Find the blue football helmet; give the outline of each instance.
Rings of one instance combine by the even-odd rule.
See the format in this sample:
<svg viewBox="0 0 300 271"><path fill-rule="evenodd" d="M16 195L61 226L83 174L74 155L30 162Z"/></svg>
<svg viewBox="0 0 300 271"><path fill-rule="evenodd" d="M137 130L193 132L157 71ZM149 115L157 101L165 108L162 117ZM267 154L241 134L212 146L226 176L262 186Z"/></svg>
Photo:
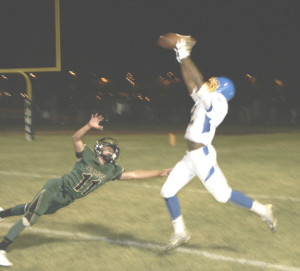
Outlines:
<svg viewBox="0 0 300 271"><path fill-rule="evenodd" d="M217 77L215 78L218 82L218 85L215 91L220 93L224 95L227 100L228 101L232 99L234 97L235 93L235 87L233 82L229 79L225 77Z"/></svg>

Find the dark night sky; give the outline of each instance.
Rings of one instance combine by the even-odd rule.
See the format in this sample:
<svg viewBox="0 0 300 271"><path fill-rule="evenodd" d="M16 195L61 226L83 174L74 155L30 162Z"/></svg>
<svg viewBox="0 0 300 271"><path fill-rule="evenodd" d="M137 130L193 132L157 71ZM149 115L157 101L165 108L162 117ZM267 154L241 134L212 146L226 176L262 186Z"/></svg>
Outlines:
<svg viewBox="0 0 300 271"><path fill-rule="evenodd" d="M234 0L199 0L191 1L161 0L157 1L125 0L61 0L61 28L62 68L74 70L78 72L91 72L107 74L123 74L129 71L141 77L147 76L170 70L179 71L173 52L158 47L155 42L161 33L174 32L193 35L198 41L192 53L193 59L206 76L250 73L263 76L278 77L283 80L295 80L299 73L299 40L300 26L299 22L300 0L283 0L279 1L265 0L254 1ZM1 32L0 55L1 62L0 68L23 66L54 66L54 38L53 0L0 0L1 6L0 14Z"/></svg>

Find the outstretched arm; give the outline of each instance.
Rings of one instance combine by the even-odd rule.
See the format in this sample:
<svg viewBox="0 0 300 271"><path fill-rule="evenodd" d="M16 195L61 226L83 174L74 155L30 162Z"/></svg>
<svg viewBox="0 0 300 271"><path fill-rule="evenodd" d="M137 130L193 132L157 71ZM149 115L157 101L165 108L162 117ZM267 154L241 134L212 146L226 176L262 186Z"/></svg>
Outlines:
<svg viewBox="0 0 300 271"><path fill-rule="evenodd" d="M182 59L180 64L182 76L189 92L191 95L195 90L196 92L200 89L204 82L204 78L202 74L196 66L190 57L185 57L187 58Z"/></svg>
<svg viewBox="0 0 300 271"><path fill-rule="evenodd" d="M101 115L95 114L92 114L91 117L90 121L85 125L73 134L72 138L74 146L75 152L82 152L84 149L84 144L82 140L82 137L92 128L94 128L102 131L103 130L103 126L100 125L100 122L105 118Z"/></svg>
<svg viewBox="0 0 300 271"><path fill-rule="evenodd" d="M172 169L173 168L168 168L170 169L156 170L139 170L124 172L122 174L120 180L124 180L139 179L143 179L157 177L163 177L168 176L168 175Z"/></svg>
<svg viewBox="0 0 300 271"><path fill-rule="evenodd" d="M204 78L202 74L198 69L190 57L188 57L181 60L181 65L180 63L183 78L184 78L185 83L190 94L197 93L197 95L207 110L209 110L212 102L211 97L208 91L207 87L202 87L204 83Z"/></svg>
<svg viewBox="0 0 300 271"><path fill-rule="evenodd" d="M197 92L200 89L204 82L204 78L202 74L194 63L190 57L190 54L192 49L196 42L196 40L192 37L188 35L181 35L177 34L177 36L181 38L176 42L176 48L174 48L174 49L176 53L176 58L179 63L180 63L182 76L189 92L191 95L193 92Z"/></svg>

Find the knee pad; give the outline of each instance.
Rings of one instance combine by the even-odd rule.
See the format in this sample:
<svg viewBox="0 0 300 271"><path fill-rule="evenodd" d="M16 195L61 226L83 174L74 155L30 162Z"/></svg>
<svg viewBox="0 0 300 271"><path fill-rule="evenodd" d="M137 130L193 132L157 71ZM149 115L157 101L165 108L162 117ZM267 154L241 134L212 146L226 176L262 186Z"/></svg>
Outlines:
<svg viewBox="0 0 300 271"><path fill-rule="evenodd" d="M31 226L29 221L24 215L22 218L22 222L25 227L30 227Z"/></svg>
<svg viewBox="0 0 300 271"><path fill-rule="evenodd" d="M216 200L217 201L221 203L225 203L228 202L229 198L230 200L230 194L231 196L232 189L228 189L228 190L220 192L215 192L213 195Z"/></svg>
<svg viewBox="0 0 300 271"><path fill-rule="evenodd" d="M166 192L164 186L161 188L160 194L162 197L167 198L169 197L166 196Z"/></svg>
<svg viewBox="0 0 300 271"><path fill-rule="evenodd" d="M33 225L38 219L40 216L35 213L27 212L22 218L22 222L25 227L29 227Z"/></svg>
<svg viewBox="0 0 300 271"><path fill-rule="evenodd" d="M166 200L166 198L170 198L176 195L176 191L172 191L172 189L168 189L168 186L167 185L163 185L163 186L160 192L161 196L165 198Z"/></svg>
<svg viewBox="0 0 300 271"><path fill-rule="evenodd" d="M23 224L26 228L32 225L37 221L41 214L42 216L46 210L47 210L49 201L49 192L45 189L40 192L39 193L31 203L25 206L25 210L26 210L25 214L22 219Z"/></svg>

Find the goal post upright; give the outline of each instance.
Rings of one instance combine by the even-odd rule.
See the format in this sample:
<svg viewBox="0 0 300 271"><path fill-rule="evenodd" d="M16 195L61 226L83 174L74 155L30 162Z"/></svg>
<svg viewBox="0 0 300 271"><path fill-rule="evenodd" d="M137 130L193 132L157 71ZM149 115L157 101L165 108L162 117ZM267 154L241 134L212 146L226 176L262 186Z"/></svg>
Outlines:
<svg viewBox="0 0 300 271"><path fill-rule="evenodd" d="M11 73L19 74L23 76L25 80L26 84L26 96L24 104L24 115L25 129L24 127L25 135L25 139L29 141L34 139L33 119L32 102L32 85L29 76L25 73L30 72L56 72L61 71L61 50L60 27L60 0L54 0L55 27L55 67L18 68L0 69L0 73L6 74Z"/></svg>

